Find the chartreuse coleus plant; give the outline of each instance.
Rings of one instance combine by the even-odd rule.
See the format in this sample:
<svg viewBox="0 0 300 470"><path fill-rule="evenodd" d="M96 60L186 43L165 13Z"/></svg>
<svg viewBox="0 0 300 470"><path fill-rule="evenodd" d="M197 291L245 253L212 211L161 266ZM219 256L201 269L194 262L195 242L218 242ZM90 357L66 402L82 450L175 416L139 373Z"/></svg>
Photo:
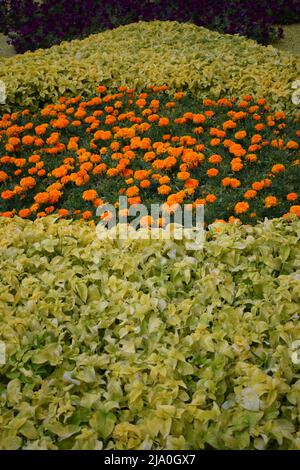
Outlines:
<svg viewBox="0 0 300 470"><path fill-rule="evenodd" d="M216 224L208 230L203 250L187 251L184 240L98 240L94 229L82 221L58 221L50 216L35 222L18 218L0 220L0 336L2 352L0 374L0 449L300 449L299 429L300 375L297 347L300 337L299 309L300 293L300 224L298 219L265 221L254 226L231 224Z"/></svg>
<svg viewBox="0 0 300 470"><path fill-rule="evenodd" d="M270 46L266 47L259 45L254 41L237 35L225 35L191 24L168 21L137 22L135 23L91 36L83 40L76 40L65 42L46 50L42 49L2 60L0 66L0 78L6 85L6 105L1 107L5 110L13 110L16 106L23 107L54 101L63 94L87 94L92 92L96 84L103 83L112 91L122 84L142 89L150 84L169 85L171 91L188 90L199 98L237 97L241 95L250 93L256 98L266 98L273 109L294 112L295 106L291 100L292 93L291 84L300 76L300 61L299 57L282 52Z"/></svg>

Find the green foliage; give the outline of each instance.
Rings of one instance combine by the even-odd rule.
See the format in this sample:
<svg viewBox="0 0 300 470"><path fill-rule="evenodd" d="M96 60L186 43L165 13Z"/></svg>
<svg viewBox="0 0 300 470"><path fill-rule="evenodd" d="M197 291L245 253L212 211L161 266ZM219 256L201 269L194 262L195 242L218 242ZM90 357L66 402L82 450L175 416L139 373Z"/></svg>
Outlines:
<svg viewBox="0 0 300 470"><path fill-rule="evenodd" d="M86 95L93 92L96 84L103 83L111 90L121 85L128 85L141 89L150 84L169 84L171 91L187 89L199 98L226 96L238 96L247 93L266 98L274 109L283 109L291 112L296 108L291 102L292 89L290 84L299 77L300 59L270 47L259 46L256 42L237 35L224 35L190 24L155 21L136 23L94 35L85 39L62 43L47 50L39 50L3 60L0 66L0 80L3 80L7 88L7 104L3 110L29 106L56 100L61 95L81 94Z"/></svg>
<svg viewBox="0 0 300 470"><path fill-rule="evenodd" d="M300 366L292 361L292 345L300 336L299 313L300 291L300 221L267 220L254 227L225 224L209 230L203 251L186 251L184 241L97 240L94 229L82 222L56 221L52 216L33 222L20 219L0 219L0 339L6 346L6 363L0 368L0 449L163 449L247 449L300 449L298 423L300 400Z"/></svg>

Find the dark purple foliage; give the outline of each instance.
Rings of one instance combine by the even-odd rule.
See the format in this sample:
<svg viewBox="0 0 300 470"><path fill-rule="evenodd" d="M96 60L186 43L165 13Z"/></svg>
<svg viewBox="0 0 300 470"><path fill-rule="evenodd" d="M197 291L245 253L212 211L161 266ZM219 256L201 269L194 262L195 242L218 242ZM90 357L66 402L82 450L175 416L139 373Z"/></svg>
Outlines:
<svg viewBox="0 0 300 470"><path fill-rule="evenodd" d="M84 37L90 34L140 20L150 21L154 19L190 22L224 33L244 35L261 43L266 44L275 39L282 36L282 30L273 24L300 20L300 2L296 0L126 0L45 0L40 4L35 0L0 0L0 26L8 35L17 52L22 52L39 48L46 48L65 40Z"/></svg>

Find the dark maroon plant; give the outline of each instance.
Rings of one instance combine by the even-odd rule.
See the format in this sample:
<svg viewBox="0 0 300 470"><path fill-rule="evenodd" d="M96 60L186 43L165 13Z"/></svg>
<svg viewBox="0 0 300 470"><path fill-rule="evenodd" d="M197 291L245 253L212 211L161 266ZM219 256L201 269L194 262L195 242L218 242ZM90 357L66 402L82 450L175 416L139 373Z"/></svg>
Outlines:
<svg viewBox="0 0 300 470"><path fill-rule="evenodd" d="M65 40L84 37L90 34L140 20L149 21L156 19L165 20L174 20L182 22L191 22L223 33L240 34L255 39L262 44L266 44L282 36L282 29L274 26L281 23L300 20L300 2L296 0L71 0L44 0L41 4L34 0L0 0L0 26L8 36L10 41L19 53L40 48L46 48Z"/></svg>

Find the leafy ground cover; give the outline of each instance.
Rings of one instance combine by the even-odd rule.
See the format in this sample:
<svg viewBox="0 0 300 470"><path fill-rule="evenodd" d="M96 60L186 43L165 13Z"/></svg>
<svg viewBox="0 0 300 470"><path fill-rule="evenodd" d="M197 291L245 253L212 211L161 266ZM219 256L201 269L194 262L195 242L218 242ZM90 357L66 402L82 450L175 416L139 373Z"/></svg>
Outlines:
<svg viewBox="0 0 300 470"><path fill-rule="evenodd" d="M186 251L184 241L108 240L101 241L96 237L95 230L83 221L72 222L65 220L55 223L52 216L34 221L0 218L0 339L6 346L6 364L1 366L0 397L0 449L212 449L299 449L300 365L293 358L295 341L299 339L300 222L296 218L289 222L275 219L251 226L233 224L219 225L208 231L203 251Z"/></svg>
<svg viewBox="0 0 300 470"><path fill-rule="evenodd" d="M27 53L2 60L0 66L0 78L6 86L6 110L15 111L17 106L23 107L56 101L63 94L71 96L78 94L87 96L94 92L95 86L100 83L105 84L111 91L124 84L141 90L153 83L160 85L167 84L172 91L187 90L199 98L239 97L244 94L251 94L256 98L266 98L273 110L282 110L293 113L296 109L291 100L293 92L292 83L300 77L300 58L277 50L270 46L265 47L243 37L220 34L195 25L165 21L136 23L94 35L86 39L62 43L47 50L38 50L33 53Z"/></svg>

